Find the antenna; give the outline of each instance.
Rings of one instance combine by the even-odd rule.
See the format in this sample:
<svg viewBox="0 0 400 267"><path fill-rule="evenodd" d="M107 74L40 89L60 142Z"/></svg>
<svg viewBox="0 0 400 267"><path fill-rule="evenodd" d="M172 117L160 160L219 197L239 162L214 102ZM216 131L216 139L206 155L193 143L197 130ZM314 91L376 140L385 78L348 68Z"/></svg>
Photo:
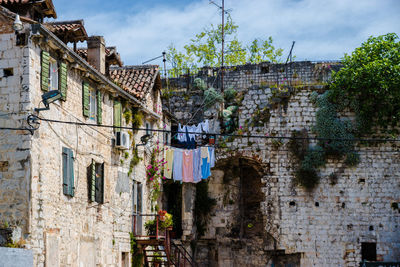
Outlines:
<svg viewBox="0 0 400 267"><path fill-rule="evenodd" d="M287 64L289 62L289 58L291 63L292 61L292 51L294 47L295 43L295 41L293 41L292 44L290 51L285 64Z"/></svg>
<svg viewBox="0 0 400 267"><path fill-rule="evenodd" d="M224 33L225 19L224 15L229 13L225 9L225 7L224 0L222 0L222 6L220 6L213 1L211 0L210 1L209 3L214 5L221 9L222 13L222 34L221 38L222 42L221 55L221 91L222 97L224 94L224 46L225 38ZM224 109L224 104L222 101L222 109Z"/></svg>

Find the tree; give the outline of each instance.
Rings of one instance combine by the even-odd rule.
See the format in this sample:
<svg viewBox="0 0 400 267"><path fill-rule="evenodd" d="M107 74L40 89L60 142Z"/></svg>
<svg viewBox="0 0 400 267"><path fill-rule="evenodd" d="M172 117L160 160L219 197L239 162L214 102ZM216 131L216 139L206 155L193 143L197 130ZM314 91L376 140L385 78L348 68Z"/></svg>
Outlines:
<svg viewBox="0 0 400 267"><path fill-rule="evenodd" d="M380 128L382 132L391 133L398 133L395 127L400 126L400 45L399 38L394 32L376 37L371 37L358 48L350 55L345 55L342 61L344 66L338 72L334 74L330 86L332 91L331 100L339 105L339 109L343 109L348 108L356 113L357 130L359 134L367 134L372 132L376 126Z"/></svg>
<svg viewBox="0 0 400 267"><path fill-rule="evenodd" d="M192 39L189 44L184 46L185 53L177 51L174 45L169 46L167 54L167 59L172 63L174 70L178 75L184 68L197 68L201 66L220 67L222 60L221 50L222 38L222 25L220 24L216 27L212 25L206 28ZM272 44L273 40L271 36L264 40L259 38L254 40L250 45L245 46L238 40L237 35L238 26L232 20L229 15L227 21L224 27L224 34L226 42L224 57L224 65L232 66L248 63L258 63L264 61L278 62L280 56L282 56L283 49L276 49Z"/></svg>

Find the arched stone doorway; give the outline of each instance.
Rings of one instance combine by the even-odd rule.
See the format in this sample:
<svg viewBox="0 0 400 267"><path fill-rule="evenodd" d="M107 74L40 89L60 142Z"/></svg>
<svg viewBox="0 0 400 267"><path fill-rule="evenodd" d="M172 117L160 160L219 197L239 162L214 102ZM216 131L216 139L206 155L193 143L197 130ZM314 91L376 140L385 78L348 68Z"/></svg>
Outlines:
<svg viewBox="0 0 400 267"><path fill-rule="evenodd" d="M209 266L265 266L272 259L264 249L269 248L273 249L275 241L266 231L265 213L262 209L266 197L263 191L264 184L262 182L266 172L262 162L254 159L240 156L218 160L209 181L209 196L215 199L217 204L210 214L210 218L205 236L201 237L197 242L196 259L200 265Z"/></svg>

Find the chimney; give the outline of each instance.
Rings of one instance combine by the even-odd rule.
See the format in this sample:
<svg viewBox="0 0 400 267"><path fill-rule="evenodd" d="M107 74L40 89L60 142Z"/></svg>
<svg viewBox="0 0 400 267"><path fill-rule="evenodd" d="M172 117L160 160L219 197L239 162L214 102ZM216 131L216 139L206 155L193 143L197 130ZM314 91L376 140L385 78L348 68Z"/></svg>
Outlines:
<svg viewBox="0 0 400 267"><path fill-rule="evenodd" d="M106 58L105 49L105 42L103 37L101 36L92 36L88 38L87 45L88 45L87 56L88 62L97 69L100 73L105 74L105 67L106 69L105 62Z"/></svg>

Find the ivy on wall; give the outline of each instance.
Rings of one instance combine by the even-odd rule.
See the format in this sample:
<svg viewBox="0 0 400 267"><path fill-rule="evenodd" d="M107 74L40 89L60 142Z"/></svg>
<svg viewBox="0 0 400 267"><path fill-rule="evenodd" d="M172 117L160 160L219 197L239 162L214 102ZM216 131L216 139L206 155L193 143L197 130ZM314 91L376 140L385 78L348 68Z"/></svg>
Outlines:
<svg viewBox="0 0 400 267"><path fill-rule="evenodd" d="M342 62L344 66L338 72L333 74L333 78L328 87L327 91L321 95L313 91L310 99L318 108L316 115L316 123L312 129L318 138L317 144L306 149L292 140L290 147L299 160L299 166L296 172L296 179L299 184L310 190L314 188L319 182L318 168L324 166L327 158L345 158L344 163L348 166L356 166L360 160L359 154L354 151L355 138L379 132L395 136L399 134L400 118L400 44L398 36L394 32L377 37L371 37L350 55L345 55ZM355 124L347 119L340 119L337 112L353 111L356 117ZM300 133L294 132L293 137Z"/></svg>
<svg viewBox="0 0 400 267"><path fill-rule="evenodd" d="M371 37L358 48L350 55L345 55L342 60L343 66L338 72L334 74L331 82L329 86L331 90L331 101L336 104L339 110L349 109L356 113L356 129L358 135L372 134L378 128L383 133L398 135L399 131L396 127L400 126L400 45L399 38L394 32L376 37Z"/></svg>

